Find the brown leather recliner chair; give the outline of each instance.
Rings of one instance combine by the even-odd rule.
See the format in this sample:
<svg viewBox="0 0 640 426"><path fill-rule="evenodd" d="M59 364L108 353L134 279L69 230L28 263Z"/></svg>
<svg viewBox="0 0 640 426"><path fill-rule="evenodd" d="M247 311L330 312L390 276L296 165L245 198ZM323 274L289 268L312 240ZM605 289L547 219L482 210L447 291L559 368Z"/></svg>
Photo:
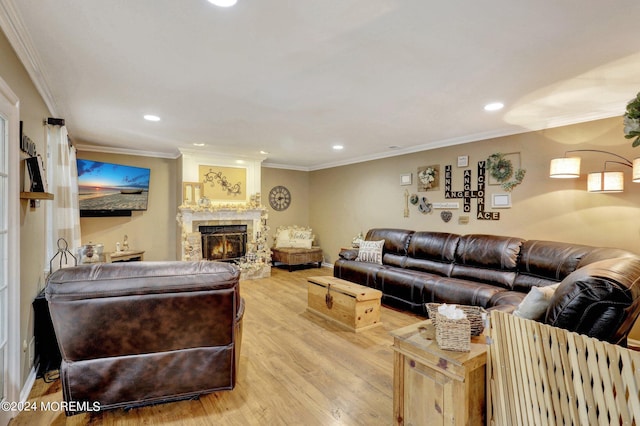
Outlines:
<svg viewBox="0 0 640 426"><path fill-rule="evenodd" d="M239 291L239 270L232 265L219 262L173 262L136 262L86 265L55 271L47 281L46 294L59 347L62 355L61 374L64 401L68 403L66 414L98 409L125 408L191 398L214 391L234 389L239 359L244 303Z"/></svg>

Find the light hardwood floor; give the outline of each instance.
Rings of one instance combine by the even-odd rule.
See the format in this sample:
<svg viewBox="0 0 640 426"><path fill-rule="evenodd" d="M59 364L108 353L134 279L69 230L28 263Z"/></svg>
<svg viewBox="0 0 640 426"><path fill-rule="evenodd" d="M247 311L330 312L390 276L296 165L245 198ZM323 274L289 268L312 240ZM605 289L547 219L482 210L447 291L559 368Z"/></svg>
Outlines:
<svg viewBox="0 0 640 426"><path fill-rule="evenodd" d="M239 375L235 389L206 395L197 400L184 401L128 410L116 410L66 417L62 411L22 412L11 422L10 426L29 425L304 425L393 425L392 414L393 351L389 331L423 320L419 316L382 307L381 316L384 325L358 333L347 331L306 311L307 277L333 274L330 268L315 268L292 271L274 268L270 278L241 282L241 291L246 303ZM46 383L39 378L31 391L29 401L62 401L60 382Z"/></svg>

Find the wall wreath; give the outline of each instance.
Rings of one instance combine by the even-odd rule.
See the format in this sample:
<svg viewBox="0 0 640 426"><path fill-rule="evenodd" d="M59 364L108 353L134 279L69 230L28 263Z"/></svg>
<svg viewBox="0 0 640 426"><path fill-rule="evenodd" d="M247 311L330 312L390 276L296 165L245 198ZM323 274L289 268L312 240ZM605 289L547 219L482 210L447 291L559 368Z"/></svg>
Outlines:
<svg viewBox="0 0 640 426"><path fill-rule="evenodd" d="M487 169L490 175L500 183L502 188L506 191L512 191L515 186L519 185L523 181L526 171L527 170L519 168L514 171L513 163L501 153L494 153L487 158Z"/></svg>

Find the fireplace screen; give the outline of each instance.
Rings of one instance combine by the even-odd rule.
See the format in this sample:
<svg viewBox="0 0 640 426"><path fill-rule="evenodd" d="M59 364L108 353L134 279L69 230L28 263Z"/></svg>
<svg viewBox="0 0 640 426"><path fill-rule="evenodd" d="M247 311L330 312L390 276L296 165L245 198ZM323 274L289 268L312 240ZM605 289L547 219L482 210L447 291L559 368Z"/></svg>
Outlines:
<svg viewBox="0 0 640 426"><path fill-rule="evenodd" d="M221 225L219 226L200 226L199 230L202 236L202 247L203 257L209 260L222 260L222 261L238 259L244 257L246 252L247 232L247 225Z"/></svg>

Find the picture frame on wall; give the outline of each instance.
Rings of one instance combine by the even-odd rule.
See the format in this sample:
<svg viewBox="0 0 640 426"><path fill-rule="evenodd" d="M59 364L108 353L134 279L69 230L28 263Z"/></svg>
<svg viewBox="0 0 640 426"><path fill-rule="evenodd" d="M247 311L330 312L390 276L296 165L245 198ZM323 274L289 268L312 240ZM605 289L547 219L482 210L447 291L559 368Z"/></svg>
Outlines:
<svg viewBox="0 0 640 426"><path fill-rule="evenodd" d="M29 175L30 183L30 192L47 192L47 186L46 177L42 160L41 156L36 156L25 159Z"/></svg>
<svg viewBox="0 0 640 426"><path fill-rule="evenodd" d="M183 205L195 205L202 196L202 182L183 182Z"/></svg>
<svg viewBox="0 0 640 426"><path fill-rule="evenodd" d="M411 185L412 183L412 173L406 173L400 175L400 185L403 186Z"/></svg>
<svg viewBox="0 0 640 426"><path fill-rule="evenodd" d="M507 193L500 193L496 194L492 194L492 208L511 208L511 195Z"/></svg>
<svg viewBox="0 0 640 426"><path fill-rule="evenodd" d="M457 159L457 167L468 167L469 161L469 157L468 155L464 155L462 156L458 156Z"/></svg>
<svg viewBox="0 0 640 426"><path fill-rule="evenodd" d="M440 174L440 165L430 165L426 166L418 167L417 172L417 190L420 192L430 191L434 191L439 190Z"/></svg>

